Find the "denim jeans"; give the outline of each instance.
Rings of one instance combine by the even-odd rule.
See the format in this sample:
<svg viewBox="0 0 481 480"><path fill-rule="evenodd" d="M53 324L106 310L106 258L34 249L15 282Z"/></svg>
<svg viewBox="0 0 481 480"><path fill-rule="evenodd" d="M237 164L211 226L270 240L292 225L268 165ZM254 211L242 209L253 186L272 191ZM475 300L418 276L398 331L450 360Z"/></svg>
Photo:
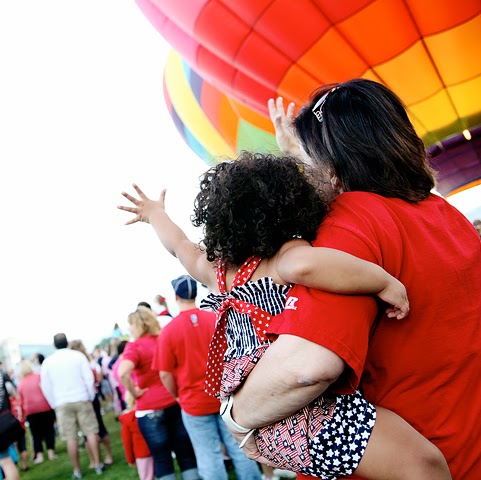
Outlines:
<svg viewBox="0 0 481 480"><path fill-rule="evenodd" d="M238 480L261 480L261 475L259 467L257 463L247 458L242 450L238 448L238 444L232 436L219 414L214 414L202 416L192 416L183 411L181 412L185 427L190 437L196 454L199 474L203 480L227 480L228 476L224 464L222 448L222 442L225 446L228 454L232 460Z"/></svg>
<svg viewBox="0 0 481 480"><path fill-rule="evenodd" d="M142 417L138 418L138 425L154 460L154 471L156 479L167 480L176 479L173 461L171 452L175 452L176 458L181 471L183 480L200 480L197 470L196 460L193 448L186 430L183 424L179 406L177 404L162 410L158 410Z"/></svg>

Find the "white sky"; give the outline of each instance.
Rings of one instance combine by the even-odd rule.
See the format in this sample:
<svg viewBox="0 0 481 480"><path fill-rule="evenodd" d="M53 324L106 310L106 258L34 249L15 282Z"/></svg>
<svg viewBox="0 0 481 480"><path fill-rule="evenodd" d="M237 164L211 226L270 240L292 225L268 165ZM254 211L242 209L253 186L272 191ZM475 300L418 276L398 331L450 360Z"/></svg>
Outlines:
<svg viewBox="0 0 481 480"><path fill-rule="evenodd" d="M167 112L162 94L162 74L169 47L143 16L133 0L22 0L2 0L0 5L0 155L2 178L0 193L2 224L1 232L0 339L14 337L23 343L50 343L54 334L63 330L69 338L81 338L90 346L109 334L115 321L126 329L126 317L141 300L152 302L157 292L166 296L172 311L176 313L170 280L186 271L163 250L150 226L145 224L124 227L129 215L115 208L123 202L120 193L135 181L148 195L157 195L164 186L168 189L167 210L195 241L200 237L189 221L200 174L208 168L181 140ZM462 211L467 212L481 205L480 188L455 204Z"/></svg>
<svg viewBox="0 0 481 480"><path fill-rule="evenodd" d="M199 176L207 167L181 140L165 107L162 90L163 68L169 47L148 22L132 0L87 0L76 2L67 0L17 1L0 1L0 157L3 171L0 198L2 212L1 245L0 338L15 337L24 342L50 342L56 332L65 331L70 338L83 338L89 345L109 335L115 322L125 326L127 316L141 300L152 302L156 293L164 294L175 312L170 280L186 271L165 252L148 224L124 227L130 215L115 208L124 201L119 193L136 181L149 195L157 195L163 187L168 188L167 209L196 241L200 235L189 222Z"/></svg>

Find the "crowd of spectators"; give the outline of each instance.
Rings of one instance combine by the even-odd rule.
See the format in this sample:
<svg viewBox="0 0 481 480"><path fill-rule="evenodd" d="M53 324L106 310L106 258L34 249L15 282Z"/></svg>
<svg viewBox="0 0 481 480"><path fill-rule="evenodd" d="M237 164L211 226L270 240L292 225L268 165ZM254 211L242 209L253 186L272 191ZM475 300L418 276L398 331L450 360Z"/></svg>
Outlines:
<svg viewBox="0 0 481 480"><path fill-rule="evenodd" d="M247 458L221 420L218 401L204 393L205 365L215 319L215 314L199 310L196 305L197 284L190 276L182 276L172 282L180 314L173 319L164 297L158 295L153 302L161 306L154 311L148 302L139 302L135 310L128 315L129 332L122 333L117 323L107 345L96 345L90 353L81 339L69 340L64 332L56 334L53 340L55 351L46 358L40 352L28 359L23 359L9 375L2 370L9 407L24 427L24 434L2 454L0 465L7 480L20 479L18 469L25 471L44 462L57 460L56 441L59 436L65 442L72 467L72 479L82 478L86 472L81 472L79 444L83 445L89 458L89 468L99 476L114 462L109 433L102 418L107 410L113 410L120 424L126 462L137 469L140 480L175 480L174 457L180 469L183 480L228 480L228 468L234 468L238 480L260 480L264 478L277 478L272 470ZM31 456L27 450L26 436L30 435L32 450Z"/></svg>

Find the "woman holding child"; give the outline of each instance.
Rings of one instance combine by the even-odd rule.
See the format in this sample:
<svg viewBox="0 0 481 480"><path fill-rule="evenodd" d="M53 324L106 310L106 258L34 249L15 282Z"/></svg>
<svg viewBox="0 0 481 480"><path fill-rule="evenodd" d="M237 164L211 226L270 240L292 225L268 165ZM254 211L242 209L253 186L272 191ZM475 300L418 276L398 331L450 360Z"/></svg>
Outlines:
<svg viewBox="0 0 481 480"><path fill-rule="evenodd" d="M317 471L303 470L300 478L333 478L322 469L332 461L349 463L338 475L344 476L353 471L367 478L451 478L440 451L420 436L410 425L380 405L399 414L441 449L455 478L477 479L481 472L481 447L477 433L480 427L480 407L473 401L481 392L476 372L481 368L481 342L479 314L481 310L481 245L473 228L465 218L441 198L429 193L435 184L422 142L417 136L399 99L383 85L366 80L355 80L319 90L295 120L297 139L290 130L292 106L284 116L282 101L269 104L281 143L291 154L314 166L318 183L323 183L325 196L334 199L312 246L302 244L292 248L294 234L287 235L275 249L246 251L244 264L225 254L236 235L222 235L212 242L210 200L223 192L217 188L204 197L206 210L196 217L205 230L206 259L164 213L163 196L157 203L147 198L137 186L138 200L124 193L136 206L120 208L137 214L133 221L149 221L168 250L177 256L191 274L223 295L247 283L259 265L260 275L286 286L296 283L282 302L283 314L272 317L266 333L278 338L270 347L259 337L262 353L254 355L256 366L242 379L242 388L228 391L223 417L249 456L266 463L257 450L260 431L287 417L298 419L296 411L315 401L325 415L326 434L336 430L329 445L331 455L319 448L324 431L310 443L311 464L319 452L324 466ZM351 445L341 432L351 414L345 409L330 416L322 395L333 398L336 410L343 396L356 395L356 388L362 387L365 397L352 400L356 405L367 400L376 404L375 428L364 428L368 447L349 455ZM392 304L372 282L375 264L407 286L411 309L409 317L393 320L393 308L385 316L373 297L359 294L373 293ZM201 188L209 189L209 183L226 178L220 167L205 175ZM371 269L337 253L333 249L343 251L370 262ZM250 211L242 204L248 215L235 218L255 238L258 227L245 227ZM226 322L227 349L234 349L229 342L230 315L219 317L219 323ZM259 227L270 217L262 214L256 222ZM218 261L215 275L206 262ZM469 397L463 393L465 384L472 388ZM284 219L280 209L273 222ZM256 307L269 310L269 302ZM365 410L373 413L373 404Z"/></svg>
<svg viewBox="0 0 481 480"><path fill-rule="evenodd" d="M335 199L331 204L331 212L323 222L313 245L338 249L382 266L406 286L410 301L410 315L405 319L393 322L382 315L374 298L367 296L344 296L299 286L292 287L287 302L293 305L271 324L270 332L279 336L234 398L233 418L243 427L256 428L284 417L312 400L327 388L335 392L349 392L360 385L367 399L399 414L439 448L446 458L454 479L473 480L481 477L481 404L477 400L481 395L481 268L481 242L470 222L442 198L430 192L436 185L421 139L417 136L399 99L383 85L367 80L358 79L317 90L294 120L292 104L285 115L281 99L268 102L281 147L288 153L299 156L318 167ZM258 454L252 442L246 449L255 458ZM385 478L395 478L396 471L386 468ZM288 280L301 284L298 274L293 274Z"/></svg>

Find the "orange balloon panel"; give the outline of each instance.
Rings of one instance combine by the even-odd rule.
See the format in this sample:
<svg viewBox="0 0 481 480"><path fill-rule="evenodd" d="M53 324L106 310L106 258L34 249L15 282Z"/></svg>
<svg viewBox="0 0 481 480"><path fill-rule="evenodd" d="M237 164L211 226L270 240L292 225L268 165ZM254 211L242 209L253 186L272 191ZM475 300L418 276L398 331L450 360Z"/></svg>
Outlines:
<svg viewBox="0 0 481 480"><path fill-rule="evenodd" d="M413 45L395 58L373 68L377 75L385 81L403 99L406 104L411 105L424 100L429 97L432 93L443 89L443 85L427 51L425 45L422 41L418 41Z"/></svg>
<svg viewBox="0 0 481 480"><path fill-rule="evenodd" d="M471 20L458 26L444 32L432 36L425 39L426 45L439 71L440 77L446 85L453 85L471 78L480 74L481 52L480 48L481 44L481 14Z"/></svg>
<svg viewBox="0 0 481 480"><path fill-rule="evenodd" d="M352 16L335 26L339 30L349 44L353 46L362 58L370 65L376 65L394 57L413 44L419 37L416 27L409 12L405 7L403 0L379 0L372 3Z"/></svg>
<svg viewBox="0 0 481 480"><path fill-rule="evenodd" d="M455 134L478 123L481 104L474 113L466 108L464 90L479 99L481 92L472 81L481 75L481 0L313 0L175 0L136 0L140 7L158 30L202 77L221 91L259 113L267 115L266 103L268 98L280 95L300 106L315 87L327 83L341 82L356 77L371 77L391 88L404 101L426 142L440 141L447 135Z"/></svg>
<svg viewBox="0 0 481 480"><path fill-rule="evenodd" d="M428 146L436 144L468 128L472 129L481 123L481 12L481 0L183 0L135 0L151 22L198 75L230 99L266 117L268 98L280 95L300 107L316 87L328 83L342 82L355 77L371 78L391 88L404 102L415 127ZM225 124L226 134L232 139L232 128ZM245 124L240 121L238 132Z"/></svg>
<svg viewBox="0 0 481 480"><path fill-rule="evenodd" d="M464 23L469 19L479 15L480 9L480 0L460 0L456 2L452 0L405 0L411 14L422 36L427 36L447 30L457 25Z"/></svg>

